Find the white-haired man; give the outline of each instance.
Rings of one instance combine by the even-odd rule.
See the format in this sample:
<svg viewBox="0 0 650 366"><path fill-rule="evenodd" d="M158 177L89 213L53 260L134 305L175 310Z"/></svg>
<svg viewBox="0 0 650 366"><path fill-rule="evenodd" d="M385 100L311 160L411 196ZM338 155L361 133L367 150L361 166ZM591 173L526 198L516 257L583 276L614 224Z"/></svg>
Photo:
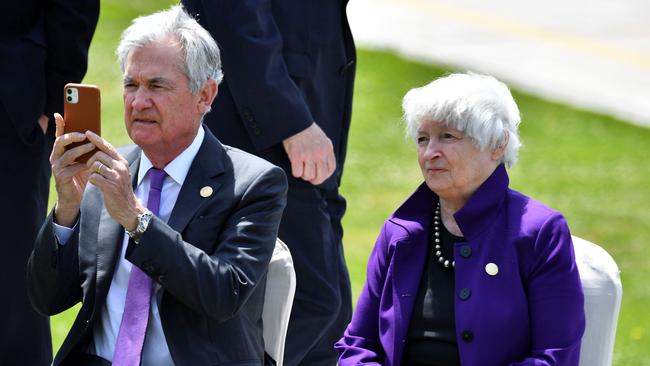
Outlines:
<svg viewBox="0 0 650 366"><path fill-rule="evenodd" d="M117 52L124 76L125 129L136 145L123 154L92 132L63 134L64 120L57 115L57 137L50 160L58 194L57 204L39 233L28 267L31 300L36 309L45 314L56 314L82 301L81 309L53 364L90 365L205 365L234 364L259 365L264 363L261 316L264 292L264 281L286 199L287 180L282 170L250 154L223 145L200 123L216 95L221 76L219 52L215 42L181 7L177 6L166 11L139 18L124 32ZM76 163L74 159L96 147L100 150L85 164ZM86 144L66 150L69 144L81 141Z"/></svg>

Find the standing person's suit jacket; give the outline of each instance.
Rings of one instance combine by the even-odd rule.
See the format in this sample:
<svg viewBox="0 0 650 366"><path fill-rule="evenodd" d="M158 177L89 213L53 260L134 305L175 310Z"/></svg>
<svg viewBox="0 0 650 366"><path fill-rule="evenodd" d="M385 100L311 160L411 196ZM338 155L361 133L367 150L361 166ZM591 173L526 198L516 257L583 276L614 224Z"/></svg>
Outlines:
<svg viewBox="0 0 650 366"><path fill-rule="evenodd" d="M161 321L171 355L176 365L261 365L264 358L261 317L263 303L265 276L274 247L287 189L286 177L280 169L265 161L242 151L222 145L206 128L205 138L182 187L168 223L154 217L138 244L129 241L126 258L145 272L164 290L159 305ZM71 352L87 352L92 335L92 328L98 321L112 279L125 229L109 216L104 206L101 191L89 184L83 198L80 217L72 238L64 245L60 245L53 233L53 215L49 216L38 237L29 265L30 296L35 307L44 314L56 314L81 301L83 305L67 337L55 359L54 365L64 364ZM125 155L130 164L132 177L137 177L140 149L136 148ZM208 186L214 190L211 196L203 197L201 189Z"/></svg>
<svg viewBox="0 0 650 366"><path fill-rule="evenodd" d="M37 126L38 117L43 113L52 120L53 112L61 112L63 105L63 86L70 82L80 82L86 71L87 61L87 52L99 15L99 0L28 0L10 1L0 3L0 105L5 111L21 139L26 142L33 142L33 133L42 132Z"/></svg>
<svg viewBox="0 0 650 366"><path fill-rule="evenodd" d="M214 100L211 113L206 116L205 122L222 142L254 153L291 172L290 164L282 144L283 140L307 128L315 121L332 141L337 165L335 173L321 186L333 190L339 185L345 157L351 114L356 52L346 15L347 0L295 1L291 0L182 0L183 5L214 38L222 51L224 79L219 86L219 97Z"/></svg>

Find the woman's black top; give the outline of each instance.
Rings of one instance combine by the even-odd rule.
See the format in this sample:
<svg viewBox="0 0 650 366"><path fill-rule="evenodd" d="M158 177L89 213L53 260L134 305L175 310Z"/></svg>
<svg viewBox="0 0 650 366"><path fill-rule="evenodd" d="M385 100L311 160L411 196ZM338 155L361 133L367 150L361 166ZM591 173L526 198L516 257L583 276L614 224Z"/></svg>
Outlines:
<svg viewBox="0 0 650 366"><path fill-rule="evenodd" d="M401 365L418 366L452 366L460 364L455 328L454 293L454 268L444 268L434 253L433 232L433 225L431 225L426 264L420 283L410 322ZM446 259L453 260L453 243L464 241L464 238L452 235L441 222L440 226L442 256Z"/></svg>

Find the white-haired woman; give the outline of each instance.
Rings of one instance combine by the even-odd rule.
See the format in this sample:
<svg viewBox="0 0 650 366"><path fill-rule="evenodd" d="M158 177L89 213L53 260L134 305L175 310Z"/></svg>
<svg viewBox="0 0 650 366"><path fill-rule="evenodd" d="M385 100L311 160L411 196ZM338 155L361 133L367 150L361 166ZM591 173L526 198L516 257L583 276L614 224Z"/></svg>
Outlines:
<svg viewBox="0 0 650 366"><path fill-rule="evenodd" d="M473 74L451 74L408 92L403 102L408 134L416 141L418 161L425 181L393 214L384 224L368 263L367 279L352 320L336 347L340 354L339 365L461 365L465 366L544 365L578 365L581 338L585 327L582 292L569 230L562 214L510 188L506 169L515 163L520 144L518 135L519 111L507 87L492 77Z"/></svg>

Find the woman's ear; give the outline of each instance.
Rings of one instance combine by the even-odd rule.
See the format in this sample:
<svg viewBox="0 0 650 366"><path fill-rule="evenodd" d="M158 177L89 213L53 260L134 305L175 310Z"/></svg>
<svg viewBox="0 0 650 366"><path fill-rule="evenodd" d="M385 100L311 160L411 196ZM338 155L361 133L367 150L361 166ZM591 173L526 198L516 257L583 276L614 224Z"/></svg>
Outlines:
<svg viewBox="0 0 650 366"><path fill-rule="evenodd" d="M505 152L509 139L509 135L508 131L504 131L504 137L499 145L493 150L492 155L491 157L493 161L497 161L501 160Z"/></svg>
<svg viewBox="0 0 650 366"><path fill-rule="evenodd" d="M204 114L210 111L212 103L214 100L218 92L218 85L215 79L209 79L198 92L199 96L198 106L199 110L199 113Z"/></svg>

